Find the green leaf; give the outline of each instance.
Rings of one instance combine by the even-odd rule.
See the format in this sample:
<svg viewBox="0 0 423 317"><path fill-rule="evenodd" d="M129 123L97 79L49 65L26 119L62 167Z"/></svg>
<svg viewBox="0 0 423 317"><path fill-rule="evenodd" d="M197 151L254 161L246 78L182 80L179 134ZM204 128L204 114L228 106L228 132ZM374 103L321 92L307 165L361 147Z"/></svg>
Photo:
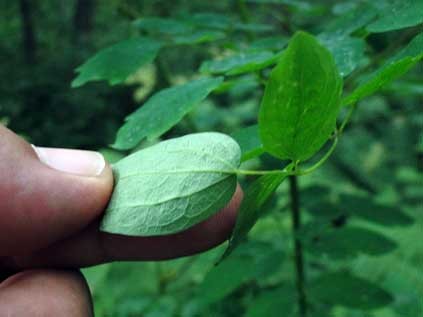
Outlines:
<svg viewBox="0 0 423 317"><path fill-rule="evenodd" d="M282 50L286 45L288 41L288 38L284 36L271 36L267 37L261 37L261 38L254 41L250 44L249 49L253 51L261 50L278 51Z"/></svg>
<svg viewBox="0 0 423 317"><path fill-rule="evenodd" d="M240 146L242 154L241 158L241 162L247 161L264 153L264 150L259 137L258 129L258 125L254 125L242 129L237 131L231 135L237 142Z"/></svg>
<svg viewBox="0 0 423 317"><path fill-rule="evenodd" d="M331 188L327 185L320 184L316 184L314 185L308 186L301 189L302 207L307 208L311 208L317 204L319 204L323 202L325 202L329 199L331 192Z"/></svg>
<svg viewBox="0 0 423 317"><path fill-rule="evenodd" d="M405 57L420 57L420 59L422 59L423 51L423 32L417 35L410 41L406 47L402 49L399 53L389 60L389 62L393 62L398 61Z"/></svg>
<svg viewBox="0 0 423 317"><path fill-rule="evenodd" d="M273 4L286 5L300 11L309 11L313 9L313 5L306 1L294 0L247 0L247 1L252 3L267 4Z"/></svg>
<svg viewBox="0 0 423 317"><path fill-rule="evenodd" d="M239 165L240 157L240 148L234 140L224 134L216 133L199 133L165 141L130 155L113 166L115 181L114 191L101 224L102 231L133 236L147 236L169 234L182 231L206 219L226 205L231 198L236 188L236 171Z"/></svg>
<svg viewBox="0 0 423 317"><path fill-rule="evenodd" d="M107 148L103 148L98 151L103 155L107 162L112 164L124 158L125 155L122 152L114 150L114 149Z"/></svg>
<svg viewBox="0 0 423 317"><path fill-rule="evenodd" d="M320 35L319 34L319 38L329 51L332 53L341 76L346 77L360 65L365 59L364 50L365 52L365 42L363 39L355 38L343 35L339 35L338 33L331 34L329 33L325 33Z"/></svg>
<svg viewBox="0 0 423 317"><path fill-rule="evenodd" d="M326 256L332 259L345 259L354 258L361 254L372 255L376 256L388 253L394 250L398 245L392 240L374 231L358 227L346 227L341 229L334 229L330 231L326 230L326 232L313 238L313 241L308 243L308 248L311 253L316 255L325 257Z"/></svg>
<svg viewBox="0 0 423 317"><path fill-rule="evenodd" d="M379 11L379 18L368 26L367 30L374 33L384 32L396 30L413 26L423 23L423 1L419 0L394 0L385 2L387 3L383 10Z"/></svg>
<svg viewBox="0 0 423 317"><path fill-rule="evenodd" d="M79 87L90 81L107 80L111 86L125 81L129 76L137 71L140 67L153 61L162 45L160 42L149 38L139 37L120 42L102 50L88 60L76 69L79 74L72 82L72 87Z"/></svg>
<svg viewBox="0 0 423 317"><path fill-rule="evenodd" d="M269 24L251 23L237 22L232 25L234 30L245 32L259 33L263 33L271 31L273 31L275 27Z"/></svg>
<svg viewBox="0 0 423 317"><path fill-rule="evenodd" d="M403 75L414 66L416 65L421 58L411 57L406 57L401 60L394 62L388 65L386 65L379 70L374 73L364 82L349 95L343 99L342 104L347 105L353 104L366 97L380 90L387 84L399 77Z"/></svg>
<svg viewBox="0 0 423 317"><path fill-rule="evenodd" d="M268 174L260 177L252 183L249 186L245 192L244 197L239 210L235 227L227 249L226 250L221 259L222 260L232 253L240 243L244 241L247 235L261 216L260 210L269 199L286 177L286 174L281 173L279 174Z"/></svg>
<svg viewBox="0 0 423 317"><path fill-rule="evenodd" d="M388 292L371 282L355 276L348 272L339 271L322 275L313 281L311 283L309 290L310 295L313 299L332 306L341 306L358 309L366 310L380 308L388 305L393 302L393 297Z"/></svg>
<svg viewBox="0 0 423 317"><path fill-rule="evenodd" d="M399 166L395 174L397 181L402 184L400 185L402 186L406 184L410 184L423 185L423 180L421 177L421 173L416 167L404 166Z"/></svg>
<svg viewBox="0 0 423 317"><path fill-rule="evenodd" d="M275 63L280 55L267 51L262 51L258 52L253 52L241 53L234 55L218 60L207 61L203 62L200 68L200 72L204 73L213 74L219 74L236 75L244 73L249 72L257 71L267 67Z"/></svg>
<svg viewBox="0 0 423 317"><path fill-rule="evenodd" d="M199 288L199 293L201 297L201 300L204 305L208 305L223 299L253 277L255 272L255 263L251 257L232 257L218 266L213 267L213 269L208 272Z"/></svg>
<svg viewBox="0 0 423 317"><path fill-rule="evenodd" d="M189 20L193 24L198 27L205 28L215 29L224 31L229 29L232 23L231 19L227 15L215 13L208 12L206 13L194 13L196 14L186 16L184 20Z"/></svg>
<svg viewBox="0 0 423 317"><path fill-rule="evenodd" d="M369 198L349 195L342 195L340 198L343 208L350 215L361 218L374 223L389 227L404 226L412 225L414 220L401 210L401 206L389 206L376 203Z"/></svg>
<svg viewBox="0 0 423 317"><path fill-rule="evenodd" d="M137 20L133 22L134 26L141 30L146 31L150 33L159 33L168 35L183 34L192 32L193 26L183 21L173 19L169 18L151 17L146 17Z"/></svg>
<svg viewBox="0 0 423 317"><path fill-rule="evenodd" d="M373 6L368 3L361 3L355 8L345 13L333 20L328 22L325 28L324 32L335 33L341 36L345 35L349 35L353 33L362 28L371 22L377 15L377 10Z"/></svg>
<svg viewBox="0 0 423 317"><path fill-rule="evenodd" d="M277 288L279 289L268 291L262 291L259 295L254 297L248 304L247 311L244 317L280 317L282 311L284 316L290 316L293 314L295 306L293 303L295 303L295 298L293 295L295 291L291 288Z"/></svg>
<svg viewBox="0 0 423 317"><path fill-rule="evenodd" d="M262 101L259 116L259 131L265 150L279 159L304 160L309 158L321 148L335 128L336 119L339 111L342 88L342 80L336 67L334 60L329 51L325 48L312 36L303 32L299 32L294 35L279 61L278 65L272 70Z"/></svg>
<svg viewBox="0 0 423 317"><path fill-rule="evenodd" d="M182 45L190 45L211 42L225 38L225 34L223 32L217 31L198 31L193 33L180 35L175 35L177 36L172 37L172 42L173 44Z"/></svg>
<svg viewBox="0 0 423 317"><path fill-rule="evenodd" d="M345 105L353 104L366 97L378 91L386 85L404 74L419 62L423 57L423 33L420 33L402 50L396 55L385 63L382 67L366 77L360 85L349 95L343 99L342 104Z"/></svg>
<svg viewBox="0 0 423 317"><path fill-rule="evenodd" d="M313 217L318 218L322 218L326 220L330 220L346 214L342 207L335 204L329 200L329 198L324 199L325 192L322 192L323 196L319 196L319 190L315 192L318 196L311 197L311 201L305 201L305 200L309 199L310 191L306 191L305 194L301 193L304 201L304 206L306 207L307 212L309 212ZM327 191L326 196L327 198ZM310 193L313 194L313 192Z"/></svg>
<svg viewBox="0 0 423 317"><path fill-rule="evenodd" d="M231 258L236 257L244 257L248 256L252 258L255 264L255 272L252 277L257 280L261 280L272 275L277 273L286 258L286 256L283 250L275 247L274 243L255 240L249 240L239 246L232 255Z"/></svg>
<svg viewBox="0 0 423 317"><path fill-rule="evenodd" d="M147 137L151 139L159 136L166 132L176 124L189 112L222 83L223 78L203 78L181 85L165 89L155 94L141 107L126 118L126 122L118 131L116 140L112 147L117 149L126 150L136 147L143 139Z"/></svg>

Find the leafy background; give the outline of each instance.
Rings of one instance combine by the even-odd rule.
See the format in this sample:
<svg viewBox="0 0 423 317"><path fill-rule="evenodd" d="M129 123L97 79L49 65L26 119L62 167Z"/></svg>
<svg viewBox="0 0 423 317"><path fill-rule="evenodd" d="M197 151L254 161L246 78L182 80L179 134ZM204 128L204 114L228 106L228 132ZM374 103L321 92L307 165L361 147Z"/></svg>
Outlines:
<svg viewBox="0 0 423 317"><path fill-rule="evenodd" d="M360 101L351 123L346 129L334 154L326 164L313 174L299 179L301 209L304 225L299 233L304 249L307 299L310 307L308 316L317 317L423 317L423 247L422 181L423 157L423 68L421 62L403 77L379 88L391 73L401 73L408 66L404 64L384 72L384 65L422 32L423 2L418 0L372 1L299 1L291 0L207 1L121 1L115 0L35 1L0 2L0 34L4 40L0 44L0 121L37 145L101 149L111 161L119 160L123 153L109 148L126 116L136 110L154 95L165 88L186 83L202 74L225 75L225 82L206 99L201 98L187 107L178 125L143 137L140 147L168 138L198 131L219 131L244 137L251 143L243 144L243 154L252 157L261 152L260 145L252 139L265 79L294 31L305 30L317 36L332 53L349 92L376 73L375 89L378 93ZM223 246L194 257L157 263L113 263L83 270L93 293L97 316L281 316L298 316L288 182L285 182L260 212L261 217L246 241L218 266L213 266L225 250ZM275 160L265 154L244 164L249 168L276 169ZM417 55L423 52L423 41L418 38L410 49ZM240 179L243 185L254 181L253 176ZM82 64L98 52L97 59ZM73 70L81 65L79 76Z"/></svg>

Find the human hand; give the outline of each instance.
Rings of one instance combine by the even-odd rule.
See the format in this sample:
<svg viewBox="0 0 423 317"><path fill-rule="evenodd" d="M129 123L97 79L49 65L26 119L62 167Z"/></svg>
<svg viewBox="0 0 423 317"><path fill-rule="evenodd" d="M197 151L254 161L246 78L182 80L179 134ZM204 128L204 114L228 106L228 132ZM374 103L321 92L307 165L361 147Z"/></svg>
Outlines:
<svg viewBox="0 0 423 317"><path fill-rule="evenodd" d="M34 148L5 127L0 126L0 316L90 316L92 312L90 296L84 279L75 269L107 262L120 261L161 260L189 255L203 251L219 244L228 238L236 218L236 212L242 196L241 190L238 189L228 206L214 216L186 231L168 236L148 237L129 237L105 233L98 231L98 221L110 197L113 186L113 176L110 168L101 155L95 152Z"/></svg>

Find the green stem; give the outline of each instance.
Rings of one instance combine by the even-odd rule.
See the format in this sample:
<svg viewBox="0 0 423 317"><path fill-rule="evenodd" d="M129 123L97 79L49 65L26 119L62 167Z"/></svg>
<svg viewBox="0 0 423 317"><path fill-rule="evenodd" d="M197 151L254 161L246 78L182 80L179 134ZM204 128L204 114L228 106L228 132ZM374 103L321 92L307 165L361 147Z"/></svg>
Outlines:
<svg viewBox="0 0 423 317"><path fill-rule="evenodd" d="M236 170L235 173L239 175L256 175L261 176L259 175L277 174L283 174L290 175L290 172L289 172L285 170L263 170L259 171L253 170Z"/></svg>
<svg viewBox="0 0 423 317"><path fill-rule="evenodd" d="M297 176L289 176L290 189L291 205L292 228L294 243L295 261L296 279L296 283L298 300L299 316L302 317L306 317L308 309L307 308L307 300L305 288L305 269L304 260L303 249L301 241L299 237L299 232L301 228L300 200L297 180Z"/></svg>
<svg viewBox="0 0 423 317"><path fill-rule="evenodd" d="M337 132L337 135L340 135L343 131L344 130L346 125L348 124L356 108L356 104L354 102L349 108L349 110L346 116L342 122L340 127Z"/></svg>
<svg viewBox="0 0 423 317"><path fill-rule="evenodd" d="M304 170L297 170L297 172L293 175L301 176L309 174L313 172L317 169L324 164L331 155L335 149L337 145L338 141L338 137L336 135L330 148L320 160L312 166L311 167Z"/></svg>
<svg viewBox="0 0 423 317"><path fill-rule="evenodd" d="M284 174L287 176L301 176L309 174L313 172L317 169L324 164L331 155L337 146L338 140L337 136L335 136L334 140L330 148L320 160L312 166L304 170L298 169L286 168L283 170L264 170L260 171L252 170L235 170L234 172L239 175L257 175L280 174Z"/></svg>
<svg viewBox="0 0 423 317"><path fill-rule="evenodd" d="M294 163L290 163L282 170L265 170L261 171L249 170L236 170L235 173L241 175L256 175L261 176L259 175L278 174L285 174L286 176L291 175L292 175L294 167L295 167Z"/></svg>

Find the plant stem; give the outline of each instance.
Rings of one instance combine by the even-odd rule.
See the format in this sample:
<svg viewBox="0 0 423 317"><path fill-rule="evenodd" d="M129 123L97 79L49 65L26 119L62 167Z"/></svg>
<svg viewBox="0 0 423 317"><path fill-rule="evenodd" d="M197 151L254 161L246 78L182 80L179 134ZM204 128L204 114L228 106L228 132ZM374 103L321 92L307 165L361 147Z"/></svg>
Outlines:
<svg viewBox="0 0 423 317"><path fill-rule="evenodd" d="M337 135L340 135L342 133L346 126L349 122L350 121L353 114L356 108L356 103L355 103L351 105L350 106L349 110L346 116L342 122L339 129L338 128Z"/></svg>
<svg viewBox="0 0 423 317"><path fill-rule="evenodd" d="M259 175L278 174L283 174L290 175L290 172L289 172L285 170L235 170L235 173L239 175Z"/></svg>
<svg viewBox="0 0 423 317"><path fill-rule="evenodd" d="M289 178L290 190L291 206L292 228L294 243L295 258L296 280L299 314L300 317L307 317L307 302L305 288L305 273L302 244L298 235L301 228L300 200L297 180L297 176L290 176Z"/></svg>
<svg viewBox="0 0 423 317"><path fill-rule="evenodd" d="M335 149L337 145L338 139L336 135L330 148L320 160L312 166L304 170L299 170L293 175L303 176L301 175L306 175L313 172L314 171L324 164L331 155Z"/></svg>

